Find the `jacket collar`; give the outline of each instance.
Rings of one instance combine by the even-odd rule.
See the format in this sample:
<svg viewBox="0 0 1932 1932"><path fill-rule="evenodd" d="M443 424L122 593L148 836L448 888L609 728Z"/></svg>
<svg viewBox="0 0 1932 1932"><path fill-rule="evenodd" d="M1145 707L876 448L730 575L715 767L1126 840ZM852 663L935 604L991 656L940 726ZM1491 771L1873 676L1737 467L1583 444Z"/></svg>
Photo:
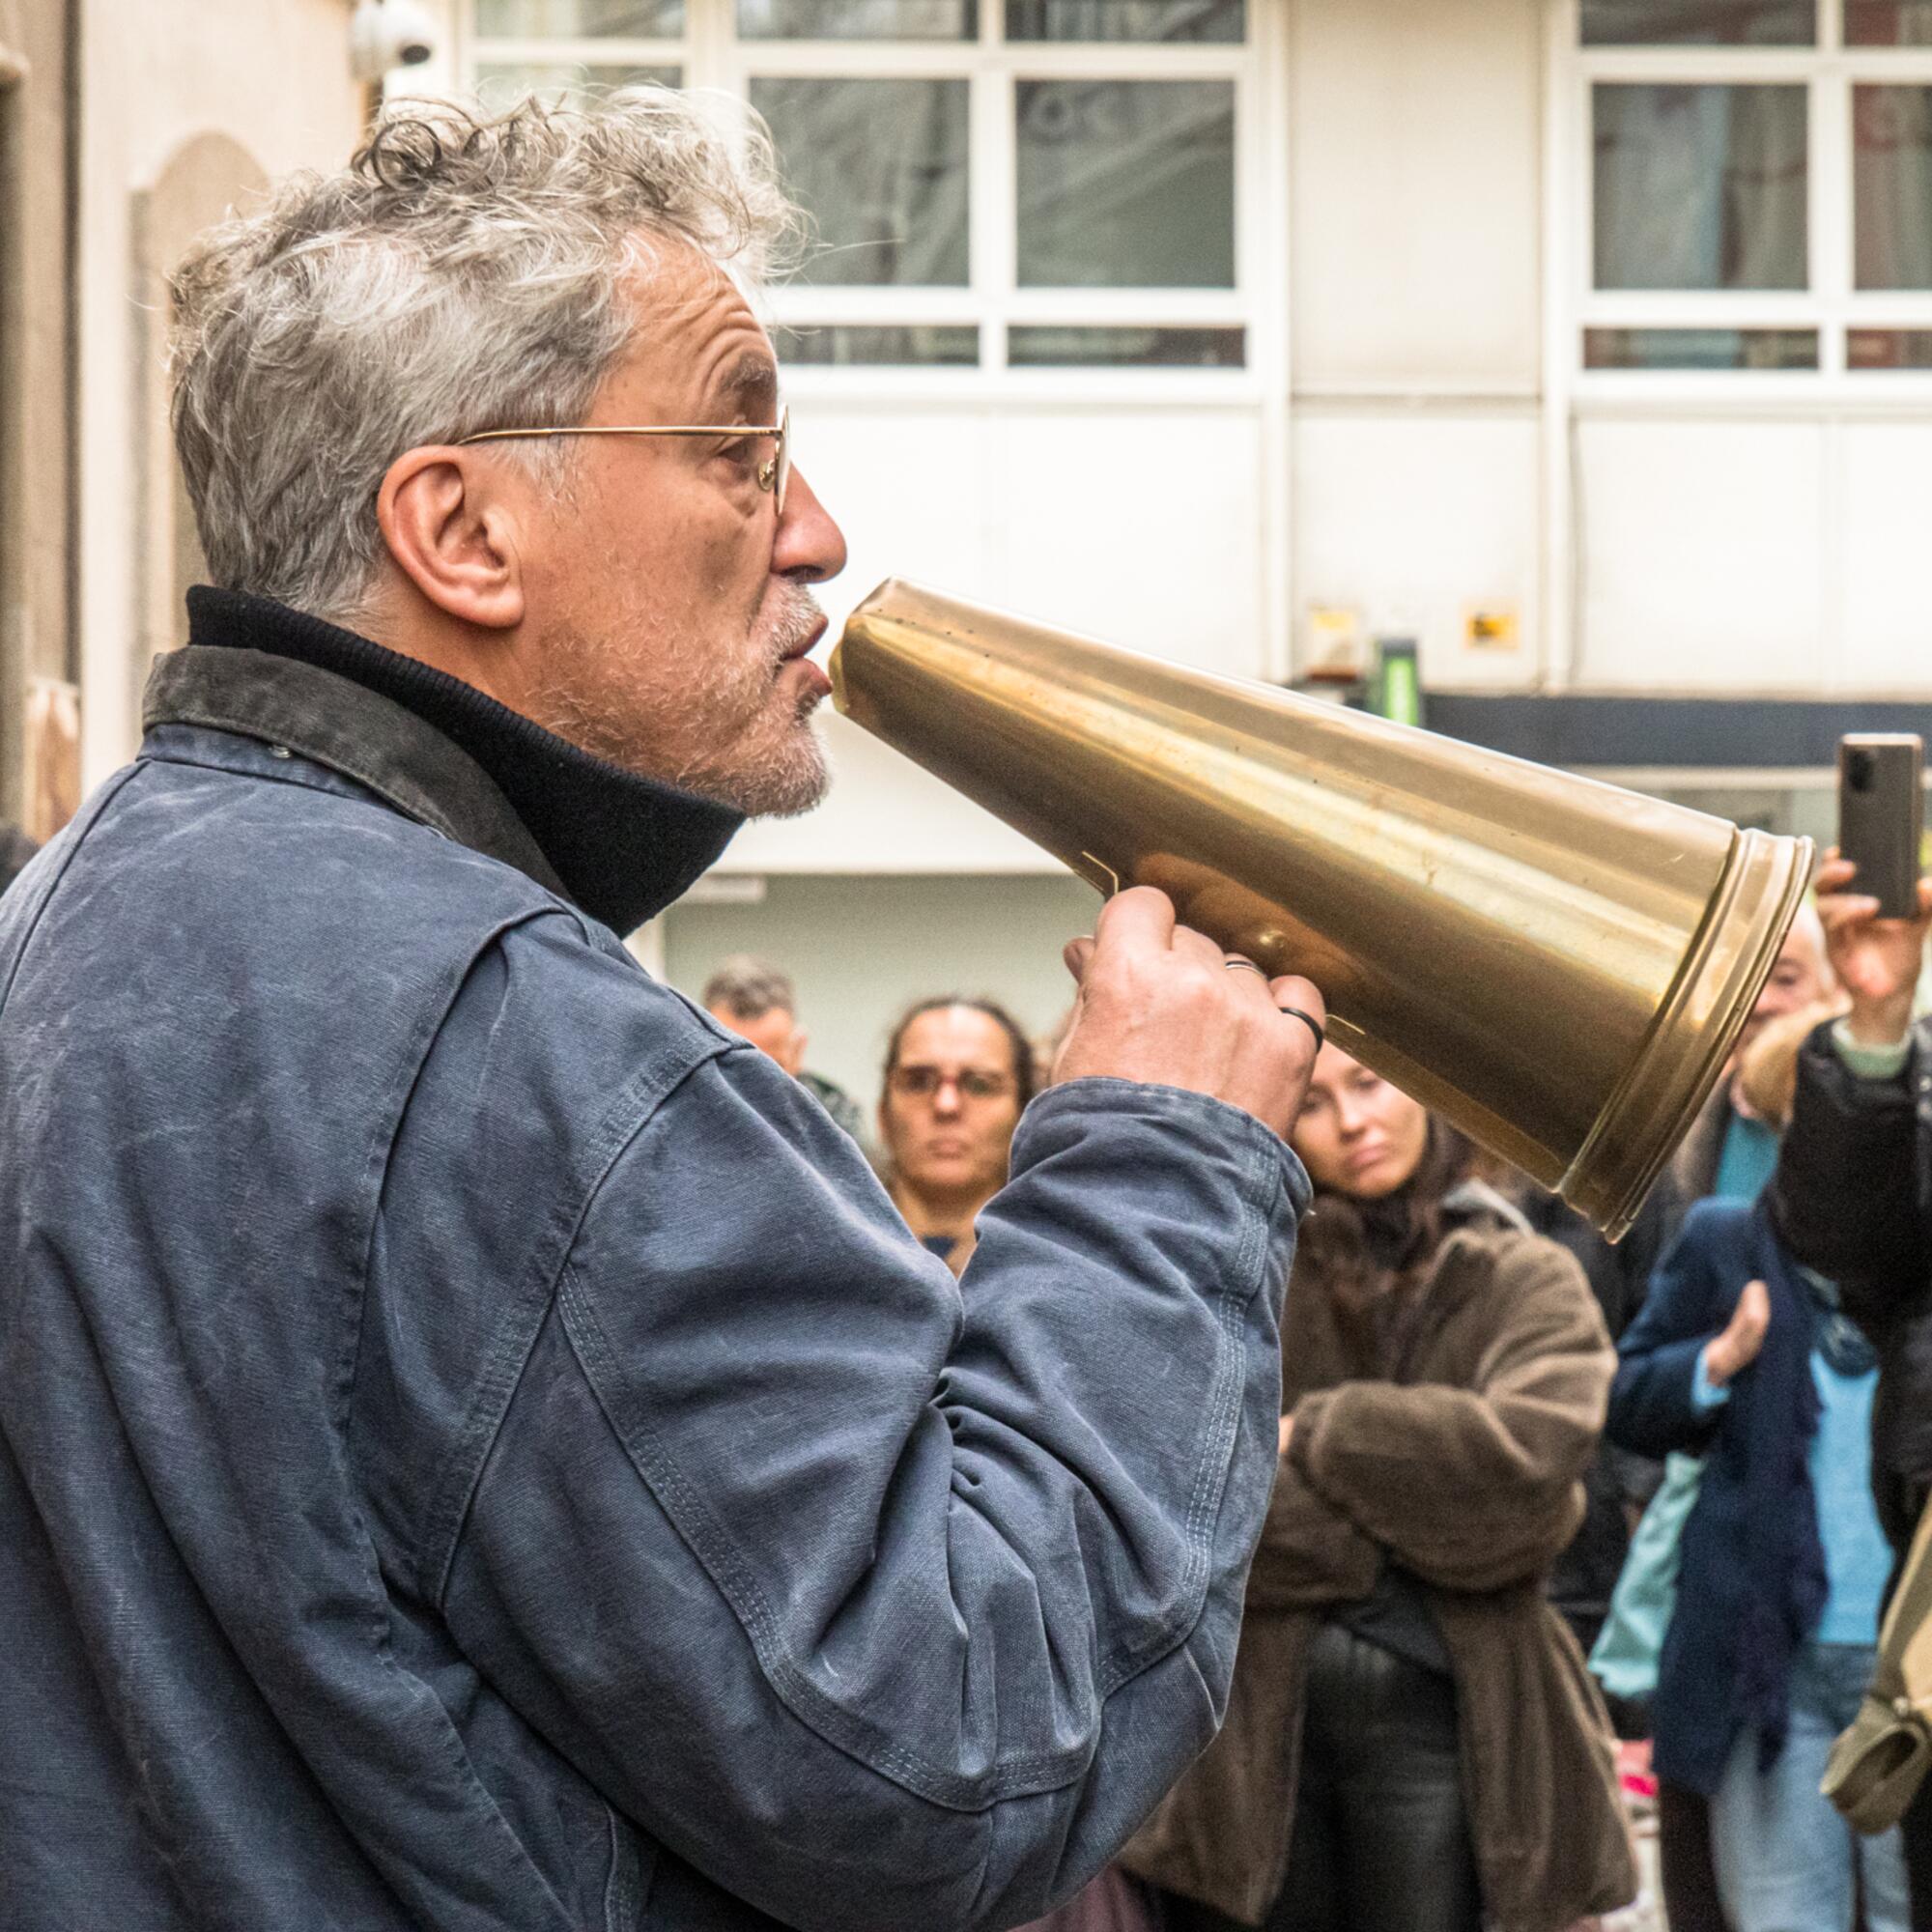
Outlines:
<svg viewBox="0 0 1932 1932"><path fill-rule="evenodd" d="M363 785L398 811L520 869L623 934L672 902L717 859L744 820L733 810L621 770L578 749L464 683L322 620L251 595L198 587L189 591L190 643L157 661L148 688L144 723L202 724L276 744Z"/></svg>
<svg viewBox="0 0 1932 1932"><path fill-rule="evenodd" d="M299 755L366 788L394 810L472 849L515 867L561 897L570 895L531 836L483 768L434 728L387 699L312 666L248 649L189 646L157 657L145 691L143 726L185 724L233 732Z"/></svg>
<svg viewBox="0 0 1932 1932"><path fill-rule="evenodd" d="M1441 1206L1445 1221L1455 1228L1483 1224L1496 1225L1522 1234L1533 1232L1527 1219L1517 1206L1489 1183L1473 1178L1464 1178L1444 1195Z"/></svg>

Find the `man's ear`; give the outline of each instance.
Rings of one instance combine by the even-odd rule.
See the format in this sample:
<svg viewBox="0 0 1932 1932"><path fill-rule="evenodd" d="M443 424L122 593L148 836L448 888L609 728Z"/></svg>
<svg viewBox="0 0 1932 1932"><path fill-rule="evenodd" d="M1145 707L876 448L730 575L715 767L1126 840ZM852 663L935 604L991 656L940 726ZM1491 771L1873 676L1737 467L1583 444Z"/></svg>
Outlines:
<svg viewBox="0 0 1932 1932"><path fill-rule="evenodd" d="M390 467L380 487L377 503L378 524L394 563L429 603L457 621L484 629L511 629L525 620L526 603L521 579L518 506L502 468L475 448L431 445L409 450Z"/></svg>
<svg viewBox="0 0 1932 1932"><path fill-rule="evenodd" d="M802 1071L810 1036L805 1029L794 1027L788 1050L787 1071L795 1077Z"/></svg>

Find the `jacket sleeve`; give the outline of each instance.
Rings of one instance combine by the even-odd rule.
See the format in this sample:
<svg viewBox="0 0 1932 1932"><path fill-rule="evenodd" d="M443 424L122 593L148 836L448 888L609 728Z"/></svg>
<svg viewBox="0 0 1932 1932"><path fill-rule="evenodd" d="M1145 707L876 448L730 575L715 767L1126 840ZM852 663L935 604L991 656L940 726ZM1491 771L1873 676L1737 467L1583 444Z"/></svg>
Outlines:
<svg viewBox="0 0 1932 1932"><path fill-rule="evenodd" d="M1055 1088L1030 1107L1014 1143L1011 1183L987 1207L963 1282L917 1246L850 1144L768 1062L747 1048L704 1063L617 1147L571 1245L563 1274L480 1473L444 1586L443 1611L465 1648L539 1731L654 1835L732 1892L793 1925L851 1932L1004 1925L1040 1914L1096 1871L1212 1734L1225 1708L1246 1575L1277 1462L1279 1300L1306 1179L1283 1144L1245 1114L1179 1091L1096 1079Z"/></svg>
<svg viewBox="0 0 1932 1932"><path fill-rule="evenodd" d="M1655 1458L1676 1451L1701 1451L1719 1426L1719 1411L1699 1399L1698 1362L1703 1350L1730 1320L1713 1265L1709 1236L1712 1203L1692 1208L1678 1236L1660 1263L1641 1311L1619 1344L1617 1372L1611 1387L1606 1431L1612 1440L1626 1450Z"/></svg>
<svg viewBox="0 0 1932 1932"><path fill-rule="evenodd" d="M1548 1242L1523 1236L1512 1270L1509 1321L1483 1351L1479 1373L1468 1387L1351 1382L1306 1397L1296 1406L1289 1457L1314 1490L1404 1565L1431 1583L1469 1591L1492 1590L1539 1575L1568 1544L1584 1515L1581 1476L1597 1445L1613 1361L1597 1306L1574 1259Z"/></svg>
<svg viewBox="0 0 1932 1932"><path fill-rule="evenodd" d="M1251 1607L1277 1609L1308 1608L1363 1599L1372 1593L1380 1571L1381 1553L1375 1541L1339 1509L1317 1492L1291 1455L1282 1459L1250 1577L1247 1601Z"/></svg>
<svg viewBox="0 0 1932 1932"><path fill-rule="evenodd" d="M1912 1057L1902 1074L1887 1080L1862 1077L1846 1065L1832 1043L1832 1022L1814 1031L1801 1050L1792 1120L1782 1142L1770 1194L1774 1220L1786 1245L1802 1263L1844 1285L1848 1310L1862 1319L1924 1289L1932 1263L1932 1232L1920 1179L1929 1157L1915 1100L1918 1064L1926 1043L1915 1033Z"/></svg>

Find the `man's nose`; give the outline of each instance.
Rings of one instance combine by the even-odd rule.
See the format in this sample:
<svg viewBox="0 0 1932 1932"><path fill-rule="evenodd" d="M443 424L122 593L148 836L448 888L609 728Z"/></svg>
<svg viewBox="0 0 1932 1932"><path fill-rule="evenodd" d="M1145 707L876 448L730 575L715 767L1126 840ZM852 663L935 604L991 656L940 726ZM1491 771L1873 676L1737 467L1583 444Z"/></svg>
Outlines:
<svg viewBox="0 0 1932 1932"><path fill-rule="evenodd" d="M962 1095L958 1081L955 1076L942 1075L934 1092L933 1106L936 1113L950 1116L959 1113L962 1105Z"/></svg>
<svg viewBox="0 0 1932 1932"><path fill-rule="evenodd" d="M846 566L847 551L842 533L801 472L794 469L789 476L773 556L772 572L805 582L817 582L836 577Z"/></svg>

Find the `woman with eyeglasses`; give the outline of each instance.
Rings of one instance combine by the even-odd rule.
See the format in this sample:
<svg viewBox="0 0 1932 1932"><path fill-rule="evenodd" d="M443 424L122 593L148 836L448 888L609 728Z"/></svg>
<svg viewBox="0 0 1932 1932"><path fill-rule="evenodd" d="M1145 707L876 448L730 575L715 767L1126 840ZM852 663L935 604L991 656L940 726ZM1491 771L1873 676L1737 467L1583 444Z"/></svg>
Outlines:
<svg viewBox="0 0 1932 1932"><path fill-rule="evenodd" d="M887 1188L914 1234L959 1274L973 1251L977 1213L1008 1179L1012 1137L1036 1084L1035 1057L1028 1037L1011 1015L993 1001L948 996L919 1001L899 1019L891 1036L877 1118Z"/></svg>

